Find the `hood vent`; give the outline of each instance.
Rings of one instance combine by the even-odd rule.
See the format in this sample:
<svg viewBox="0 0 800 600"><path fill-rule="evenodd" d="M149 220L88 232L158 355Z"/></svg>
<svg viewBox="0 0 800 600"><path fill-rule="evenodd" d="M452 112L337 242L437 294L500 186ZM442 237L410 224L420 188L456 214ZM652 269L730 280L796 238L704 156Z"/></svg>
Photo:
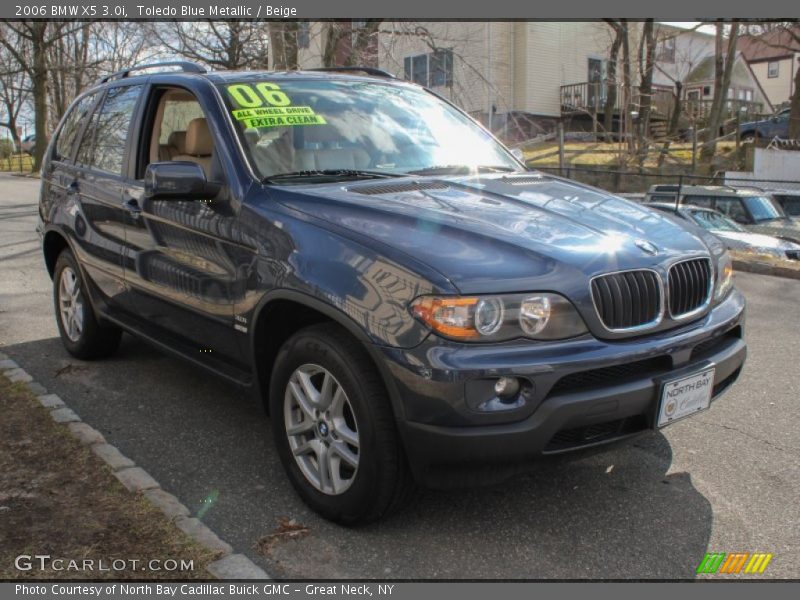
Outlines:
<svg viewBox="0 0 800 600"><path fill-rule="evenodd" d="M501 182L511 185L526 185L531 184L542 183L546 179L542 176L523 176L521 177L503 177Z"/></svg>
<svg viewBox="0 0 800 600"><path fill-rule="evenodd" d="M445 183L436 181L422 182L411 181L413 182L392 183L388 183L373 185L360 186L349 188L349 191L365 195L374 195L391 194L431 190L448 190L450 186Z"/></svg>

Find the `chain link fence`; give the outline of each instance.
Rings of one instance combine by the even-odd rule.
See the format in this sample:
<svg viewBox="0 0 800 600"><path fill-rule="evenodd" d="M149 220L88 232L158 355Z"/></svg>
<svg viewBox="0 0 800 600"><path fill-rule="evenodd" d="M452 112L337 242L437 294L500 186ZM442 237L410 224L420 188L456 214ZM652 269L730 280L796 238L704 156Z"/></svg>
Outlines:
<svg viewBox="0 0 800 600"><path fill-rule="evenodd" d="M726 177L724 173L712 176L706 176L691 174L676 174L627 170L593 169L589 168L564 166L566 167L534 167L539 171L550 173L603 189L610 192L634 197L643 195L654 185L693 186L726 186L734 188L746 188L766 191L781 190L800 192L800 180L779 180L735 177Z"/></svg>

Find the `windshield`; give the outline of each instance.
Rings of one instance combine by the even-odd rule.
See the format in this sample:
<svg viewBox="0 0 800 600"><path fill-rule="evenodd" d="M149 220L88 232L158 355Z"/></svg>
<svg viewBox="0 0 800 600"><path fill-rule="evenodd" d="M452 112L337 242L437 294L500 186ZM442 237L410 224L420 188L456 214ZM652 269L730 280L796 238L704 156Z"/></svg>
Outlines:
<svg viewBox="0 0 800 600"><path fill-rule="evenodd" d="M370 172L374 174L401 175L429 170L434 174L462 170L516 171L522 168L507 151L484 130L451 106L422 89L409 85L359 81L325 79L271 80L264 78L224 84L220 87L255 172L263 178L272 178L277 175L326 171Z"/></svg>
<svg viewBox="0 0 800 600"><path fill-rule="evenodd" d="M746 230L730 219L716 212L700 210L690 210L689 212L693 220L702 227L707 230L742 232Z"/></svg>
<svg viewBox="0 0 800 600"><path fill-rule="evenodd" d="M756 223L765 221L776 220L782 220L787 218L783 211L771 198L759 196L745 196L744 201L753 219Z"/></svg>

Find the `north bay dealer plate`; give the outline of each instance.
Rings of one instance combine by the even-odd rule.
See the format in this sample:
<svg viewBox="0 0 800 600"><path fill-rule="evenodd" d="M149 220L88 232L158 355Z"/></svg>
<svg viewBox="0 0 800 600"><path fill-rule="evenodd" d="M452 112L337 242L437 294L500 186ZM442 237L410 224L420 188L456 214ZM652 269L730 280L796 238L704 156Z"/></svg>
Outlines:
<svg viewBox="0 0 800 600"><path fill-rule="evenodd" d="M690 375L662 383L660 404L657 425L660 428L709 408L713 390L715 369L712 365L703 370Z"/></svg>

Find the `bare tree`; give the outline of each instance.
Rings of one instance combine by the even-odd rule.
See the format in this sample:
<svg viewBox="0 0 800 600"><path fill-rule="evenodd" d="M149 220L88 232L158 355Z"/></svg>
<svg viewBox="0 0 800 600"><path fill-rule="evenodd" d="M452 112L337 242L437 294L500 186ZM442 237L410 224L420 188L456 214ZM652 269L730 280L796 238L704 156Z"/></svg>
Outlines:
<svg viewBox="0 0 800 600"><path fill-rule="evenodd" d="M150 26L155 37L170 53L219 69L230 70L267 68L269 37L267 23L255 21L233 21L208 21L190 22L184 21L154 22Z"/></svg>
<svg viewBox="0 0 800 600"><path fill-rule="evenodd" d="M618 86L617 75L617 68L620 49L622 46L625 30L614 21L610 20L605 20L614 32L614 36L612 44L609 51L609 55L606 78L606 96L604 106L604 121L603 125L607 141L611 140L611 133L613 129L613 118L617 97Z"/></svg>
<svg viewBox="0 0 800 600"><path fill-rule="evenodd" d="M644 162L647 152L647 139L649 135L650 116L653 98L653 77L655 69L656 40L653 19L647 19L643 25L638 54L639 78L639 102L640 106L637 133L637 142L640 164Z"/></svg>
<svg viewBox="0 0 800 600"><path fill-rule="evenodd" d="M52 47L65 35L81 27L81 23L74 23L38 20L28 21L6 21L0 32L0 44L17 62L30 81L31 93L33 99L36 142L34 154L34 169L40 168L44 151L49 137L48 130L48 104L50 80L48 70L48 55Z"/></svg>
<svg viewBox="0 0 800 600"><path fill-rule="evenodd" d="M17 62L5 47L0 47L0 126L9 129L14 145L19 149L21 141L17 131L20 115L30 99L30 90L26 75Z"/></svg>
<svg viewBox="0 0 800 600"><path fill-rule="evenodd" d="M297 38L299 31L299 23L291 21L273 22L269 22L269 37L272 56L273 68L281 70L292 70L298 68L298 42Z"/></svg>
<svg viewBox="0 0 800 600"><path fill-rule="evenodd" d="M377 64L377 37L381 31L382 20L370 19L358 22L348 21L329 21L324 23L323 27L324 37L322 62L325 67L346 66L372 66Z"/></svg>
<svg viewBox="0 0 800 600"><path fill-rule="evenodd" d="M725 24L721 21L717 21L717 28L715 40L715 69L714 92L712 103L708 116L700 156L700 161L709 165L715 153L717 139L722 120L722 116L727 100L727 96L736 55L736 48L739 26L739 21L732 21L729 28L726 48L725 41Z"/></svg>

